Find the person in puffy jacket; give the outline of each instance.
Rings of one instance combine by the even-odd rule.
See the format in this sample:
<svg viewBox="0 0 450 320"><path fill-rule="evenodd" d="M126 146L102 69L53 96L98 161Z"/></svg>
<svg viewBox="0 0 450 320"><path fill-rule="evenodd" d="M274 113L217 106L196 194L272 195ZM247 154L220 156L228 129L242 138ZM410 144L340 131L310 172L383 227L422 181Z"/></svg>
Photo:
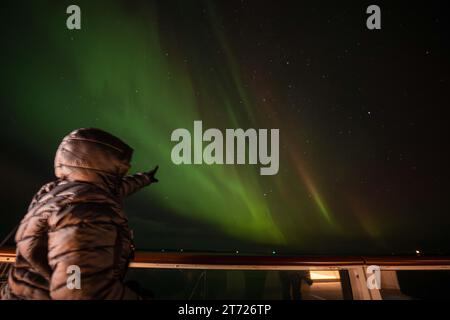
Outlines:
<svg viewBox="0 0 450 320"><path fill-rule="evenodd" d="M57 180L44 185L33 198L27 213L21 222L16 234L16 261L10 272L7 284L0 292L0 297L4 299L140 299L139 295L124 284L123 280L134 251L131 232L122 208L122 199L143 187L158 181L155 176L158 167L148 172L125 176L129 169L133 150L118 138L100 129L82 128L72 132L63 139L56 153L54 167ZM68 285L74 266L80 269L80 287Z"/></svg>

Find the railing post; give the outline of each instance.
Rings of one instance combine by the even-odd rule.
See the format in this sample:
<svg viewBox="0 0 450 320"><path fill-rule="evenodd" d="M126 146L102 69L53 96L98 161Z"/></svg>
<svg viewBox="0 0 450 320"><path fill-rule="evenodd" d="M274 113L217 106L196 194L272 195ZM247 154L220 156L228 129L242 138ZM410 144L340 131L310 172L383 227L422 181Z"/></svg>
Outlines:
<svg viewBox="0 0 450 320"><path fill-rule="evenodd" d="M353 267L348 270L354 300L381 300L381 295L379 289L369 289L367 285L367 278L366 271L364 266L360 266L356 267Z"/></svg>

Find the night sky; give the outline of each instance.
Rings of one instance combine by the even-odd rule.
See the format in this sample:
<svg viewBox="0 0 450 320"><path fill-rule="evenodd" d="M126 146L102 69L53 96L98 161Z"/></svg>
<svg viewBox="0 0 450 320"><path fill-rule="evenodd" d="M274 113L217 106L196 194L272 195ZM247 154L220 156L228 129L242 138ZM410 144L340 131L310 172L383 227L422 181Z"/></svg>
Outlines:
<svg viewBox="0 0 450 320"><path fill-rule="evenodd" d="M159 163L158 183L127 199L125 207L135 234L138 249L261 253L332 254L413 254L417 248L426 254L450 253L449 171L447 111L450 99L448 13L444 1L413 2L409 1L178 1L1 1L0 103L2 116L0 165L2 169L0 239L21 220L33 195L41 185L53 179L53 156L62 137L77 127L98 127L119 136L135 149L132 171L148 170ZM171 161L171 132L177 128L193 129L193 120L202 120L204 128L280 128L280 170L276 176L260 176L259 165L222 166L218 165L175 166ZM77 3L82 9L82 29L74 32L66 28L66 6ZM366 29L366 7L378 3L382 13L382 30Z"/></svg>

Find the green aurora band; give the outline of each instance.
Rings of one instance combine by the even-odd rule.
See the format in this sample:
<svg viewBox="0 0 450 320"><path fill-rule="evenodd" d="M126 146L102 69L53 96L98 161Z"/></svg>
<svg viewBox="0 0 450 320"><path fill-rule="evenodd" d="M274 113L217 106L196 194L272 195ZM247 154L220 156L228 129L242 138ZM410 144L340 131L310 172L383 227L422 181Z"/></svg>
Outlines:
<svg viewBox="0 0 450 320"><path fill-rule="evenodd" d="M16 31L24 35L24 41L16 46L14 62L6 66L3 72L10 81L2 90L13 92L15 108L7 110L21 128L6 128L15 131L15 142L37 154L46 161L54 154L58 141L76 127L99 127L120 137L135 149L132 171L146 170L157 164L161 167L158 176L160 183L141 192L136 199L150 206L161 208L180 216L207 224L212 229L236 239L277 247L289 244L302 250L323 235L331 237L344 234L343 222L338 222L327 200L332 192L322 193L321 187L326 179L317 180L317 167L302 157L305 151L311 152L313 147L301 142L297 134L301 130L286 114L274 112L278 106L273 103L260 104L262 93L271 84L245 85L243 72L235 57L236 50L229 41L227 33L222 27L218 11L207 2L205 20L200 23L209 28L202 33L179 29L171 32L166 28L157 8L149 5L143 10L133 10L116 2L89 1L82 4L82 31L70 31L62 27L65 23L65 5L27 4L29 12L24 12L24 26L15 25ZM193 120L202 120L204 128L280 128L280 172L275 176L259 176L259 166L241 165L195 165L175 166L169 156L174 143L170 142L170 133L177 128L192 128ZM152 212L139 213L139 207L133 206L127 209L132 226L151 232L152 225L144 218ZM361 235L376 236L379 232L369 213L354 230ZM179 11L189 14L189 4L180 0ZM45 18L32 14L45 10ZM33 35L25 36L29 27L33 30ZM28 137L39 136L39 143Z"/></svg>

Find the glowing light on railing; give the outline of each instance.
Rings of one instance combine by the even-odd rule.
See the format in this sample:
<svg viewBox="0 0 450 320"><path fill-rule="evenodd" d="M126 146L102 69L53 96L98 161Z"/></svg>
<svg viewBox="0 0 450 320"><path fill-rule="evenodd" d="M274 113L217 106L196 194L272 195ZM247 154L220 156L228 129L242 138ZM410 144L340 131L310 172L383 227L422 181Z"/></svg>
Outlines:
<svg viewBox="0 0 450 320"><path fill-rule="evenodd" d="M340 279L339 272L337 271L311 271L310 274L311 279L314 280L338 280Z"/></svg>

